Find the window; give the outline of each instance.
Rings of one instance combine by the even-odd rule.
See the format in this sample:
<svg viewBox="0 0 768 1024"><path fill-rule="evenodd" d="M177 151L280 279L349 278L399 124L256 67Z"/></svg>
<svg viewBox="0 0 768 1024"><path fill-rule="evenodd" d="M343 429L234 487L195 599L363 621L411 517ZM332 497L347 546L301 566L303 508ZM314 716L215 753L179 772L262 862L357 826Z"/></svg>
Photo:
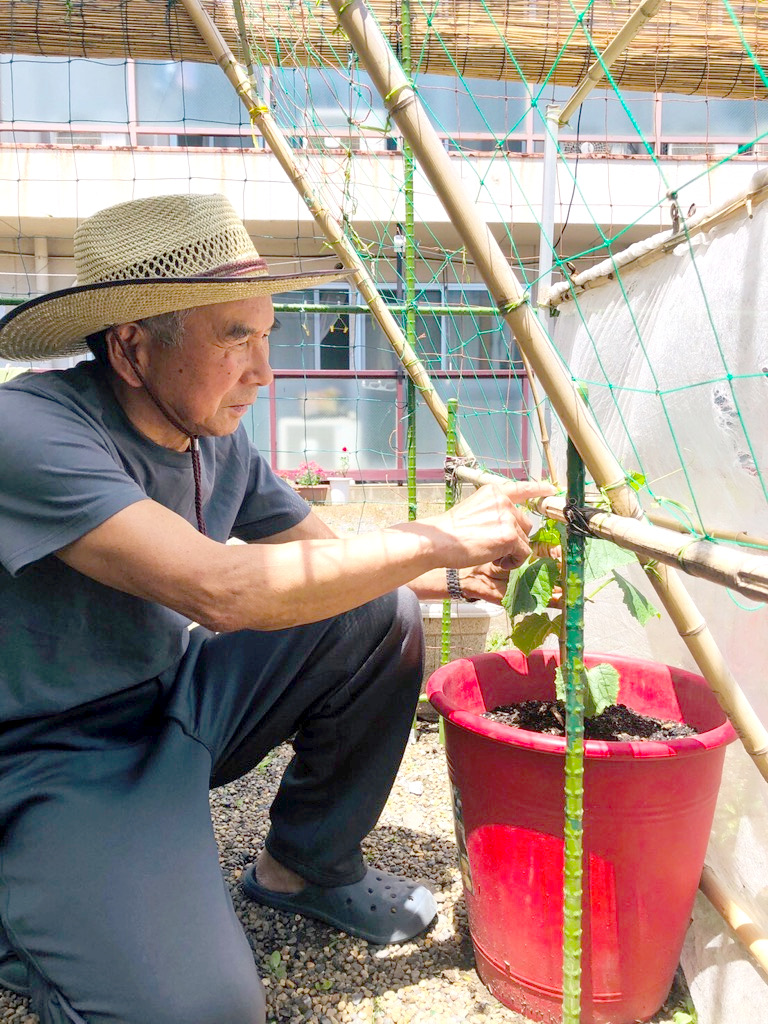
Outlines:
<svg viewBox="0 0 768 1024"><path fill-rule="evenodd" d="M248 123L248 115L224 73L217 65L182 61L136 61L137 108L139 120L145 124L182 126L187 127L225 125L234 127Z"/></svg>
<svg viewBox="0 0 768 1024"><path fill-rule="evenodd" d="M315 461L329 473L338 472L342 448L353 455L352 470L390 470L396 467L397 459L391 440L397 428L396 380L337 378L323 376L307 379L277 379L275 383L276 405L276 446L277 468L281 470L294 469L303 461Z"/></svg>
<svg viewBox="0 0 768 1024"><path fill-rule="evenodd" d="M647 152L643 138L652 146L655 136L655 94L626 91L620 96L612 90L603 89L593 91L571 117L569 123L561 127L559 133L560 148L563 153L594 153L635 154ZM542 89L534 88L536 103L533 132L538 135L546 135L548 131L545 120L547 106L552 103L565 104L573 94L573 88L549 85ZM544 147L543 142L537 142L535 148L540 153ZM575 135L588 141L576 142Z"/></svg>
<svg viewBox="0 0 768 1024"><path fill-rule="evenodd" d="M526 451L527 437L527 422L524 415L523 390L522 381L516 378L476 380L466 380L438 378L434 383L437 392L444 401L456 396L459 403L459 427L468 444L482 464L491 470L508 468L510 463L522 465L522 452ZM445 436L425 404L420 402L417 406L417 437L418 464L421 469L441 469L444 465L446 446Z"/></svg>
<svg viewBox="0 0 768 1024"><path fill-rule="evenodd" d="M380 130L385 126L387 117L382 98L370 82L368 75L355 67L350 74L329 68L313 68L299 69L279 68L272 73L272 98L276 118L282 127L295 133L298 127L305 136L321 136L330 131L346 136L350 125Z"/></svg>
<svg viewBox="0 0 768 1024"><path fill-rule="evenodd" d="M511 341L511 330L496 313L472 313L447 318L447 359L445 368L462 372L489 370L509 370L520 357ZM448 305L465 307L480 306L490 307L494 305L486 288L481 285L449 285L447 289Z"/></svg>
<svg viewBox="0 0 768 1024"><path fill-rule="evenodd" d="M662 131L665 136L694 137L704 138L714 136L753 138L768 128L768 115L764 104L749 100L703 99L668 95L664 97L662 109Z"/></svg>
<svg viewBox="0 0 768 1024"><path fill-rule="evenodd" d="M523 131L523 121L528 103L524 84L514 81L498 81L468 78L462 79L430 74L420 74L415 77L415 84L420 97L442 131L451 134L492 133L498 137L510 132Z"/></svg>
<svg viewBox="0 0 768 1024"><path fill-rule="evenodd" d="M415 320L415 342L414 347L419 357L428 369L442 367L443 356L441 318L431 313L417 310ZM399 361L395 355L389 342L379 324L371 314L365 314L365 370L395 370L399 365ZM440 305L442 301L441 289L436 287L417 289L415 297L417 303L427 305ZM390 286L380 286L381 294L387 303L402 302L402 296L398 299L398 290ZM405 320L403 314L396 314L396 319L400 319L405 334Z"/></svg>
<svg viewBox="0 0 768 1024"><path fill-rule="evenodd" d="M312 289L287 293L275 297L275 304L307 305L332 307L324 311L278 311L276 315L279 325L271 336L270 349L272 365L276 369L324 370L348 370L353 368L353 359L356 317L345 311L334 312L333 307L350 305L350 293L347 287L341 285L336 287Z"/></svg>
<svg viewBox="0 0 768 1024"><path fill-rule="evenodd" d="M78 58L68 59L33 56L3 55L0 59L0 117L6 121L25 121L55 123L78 122L126 125L128 120L125 67L126 61L119 59L89 60Z"/></svg>

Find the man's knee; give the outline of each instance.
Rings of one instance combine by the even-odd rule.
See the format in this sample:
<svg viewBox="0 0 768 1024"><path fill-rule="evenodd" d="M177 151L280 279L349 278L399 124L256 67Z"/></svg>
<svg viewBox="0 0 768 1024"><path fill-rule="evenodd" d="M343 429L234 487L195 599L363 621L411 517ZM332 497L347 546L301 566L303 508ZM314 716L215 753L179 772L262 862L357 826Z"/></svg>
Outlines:
<svg viewBox="0 0 768 1024"><path fill-rule="evenodd" d="M401 587L396 590L384 595L371 603L375 606L382 617L388 631L398 633L407 638L413 636L417 641L421 638L422 626L422 618L419 600L409 587Z"/></svg>
<svg viewBox="0 0 768 1024"><path fill-rule="evenodd" d="M254 966L253 973L236 979L227 978L225 971L217 980L213 979L213 972L204 980L197 978L187 984L180 984L171 996L161 985L159 991L144 993L135 1010L135 1024L185 1024L190 1021L196 1024L264 1024L266 1018L264 990Z"/></svg>
<svg viewBox="0 0 768 1024"><path fill-rule="evenodd" d="M379 644L395 652L402 670L412 670L417 674L421 672L423 660L423 629L420 603L414 593L408 587L402 587L373 601L366 609L375 609L372 614L378 618L378 628L362 630L360 636L380 636Z"/></svg>
<svg viewBox="0 0 768 1024"><path fill-rule="evenodd" d="M148 973L140 991L131 993L121 986L100 1000L103 1009L96 1011L80 1007L77 1001L70 1003L50 981L33 971L29 979L32 1010L47 1024L69 1024L72 1020L92 1022L118 1019L126 1024L229 1024L264 1024L266 1015L264 989L254 966L252 971L244 972L235 979L225 971L218 975L212 971L205 980L198 975L195 979L184 978L174 981L161 971L157 974ZM94 1002L91 994L87 1002Z"/></svg>

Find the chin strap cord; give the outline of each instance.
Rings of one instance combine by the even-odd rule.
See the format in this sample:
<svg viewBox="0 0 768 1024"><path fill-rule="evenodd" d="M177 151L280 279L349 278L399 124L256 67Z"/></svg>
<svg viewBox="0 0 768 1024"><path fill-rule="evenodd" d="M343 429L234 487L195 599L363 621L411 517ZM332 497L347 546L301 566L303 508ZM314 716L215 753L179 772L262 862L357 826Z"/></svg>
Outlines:
<svg viewBox="0 0 768 1024"><path fill-rule="evenodd" d="M190 435L190 450L192 459L192 463L195 492L195 508L198 530L202 535L207 536L207 531L203 513L202 504L201 469L199 440L197 435Z"/></svg>
<svg viewBox="0 0 768 1024"><path fill-rule="evenodd" d="M158 409L174 428L189 438L195 494L194 501L198 532L207 537L207 531L202 508L202 477L200 456L199 439L198 435L192 434L186 428L165 406L148 384L130 352L123 345L119 338L118 343L124 356L149 397Z"/></svg>

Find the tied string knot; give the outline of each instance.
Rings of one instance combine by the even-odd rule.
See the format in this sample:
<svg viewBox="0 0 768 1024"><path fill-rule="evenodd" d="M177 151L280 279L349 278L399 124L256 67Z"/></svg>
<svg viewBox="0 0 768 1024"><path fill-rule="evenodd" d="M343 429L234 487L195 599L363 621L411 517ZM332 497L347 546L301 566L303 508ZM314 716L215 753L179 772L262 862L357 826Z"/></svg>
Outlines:
<svg viewBox="0 0 768 1024"><path fill-rule="evenodd" d="M445 483L450 486L456 486L456 470L461 467L474 468L478 465L476 457L452 456L446 456L444 464Z"/></svg>
<svg viewBox="0 0 768 1024"><path fill-rule="evenodd" d="M585 536L593 536L589 523L592 518L599 513L599 509L583 506L579 506L572 502L568 502L564 507L563 512L568 529L573 533Z"/></svg>

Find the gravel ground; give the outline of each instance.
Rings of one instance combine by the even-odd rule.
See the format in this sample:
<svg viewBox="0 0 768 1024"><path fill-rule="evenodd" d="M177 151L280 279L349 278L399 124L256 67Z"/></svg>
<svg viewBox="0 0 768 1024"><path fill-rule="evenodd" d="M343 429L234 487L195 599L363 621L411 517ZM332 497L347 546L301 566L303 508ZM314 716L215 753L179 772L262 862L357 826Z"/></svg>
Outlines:
<svg viewBox="0 0 768 1024"><path fill-rule="evenodd" d="M420 721L407 748L395 786L378 825L365 842L365 854L371 864L426 881L435 892L440 914L432 932L420 941L389 948L371 946L312 921L262 908L245 900L236 883L241 872L259 850L268 825L267 810L291 751L284 745L248 776L212 793L211 802L223 870L268 992L268 1020L273 1024L423 1024L526 1024L525 1019L502 1006L487 992L475 972L456 858L445 759L436 726ZM367 506L338 506L319 511L342 532L357 532L404 519L403 506L393 505L377 510ZM24 1000L0 988L0 1022L38 1024ZM658 1024L671 1024L675 1000L653 1020Z"/></svg>

